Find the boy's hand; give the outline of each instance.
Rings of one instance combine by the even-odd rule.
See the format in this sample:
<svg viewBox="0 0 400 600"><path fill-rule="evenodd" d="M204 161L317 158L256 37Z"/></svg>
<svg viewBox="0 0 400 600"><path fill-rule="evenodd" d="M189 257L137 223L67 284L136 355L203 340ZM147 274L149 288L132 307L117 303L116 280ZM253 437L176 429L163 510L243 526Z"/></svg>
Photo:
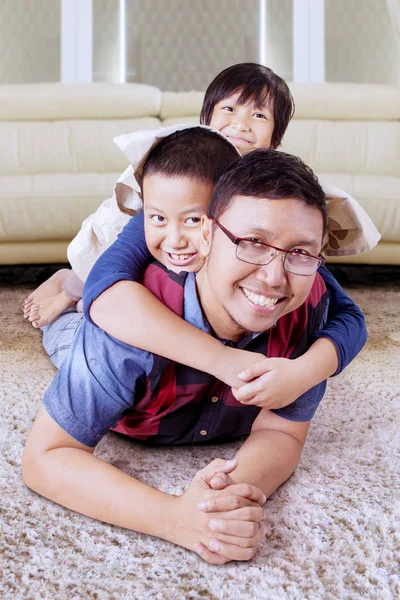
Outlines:
<svg viewBox="0 0 400 600"><path fill-rule="evenodd" d="M239 373L246 371L250 367L261 361L265 361L265 355L262 354L234 348L227 346L222 346L222 350L219 361L218 359L215 364L215 368L212 374L218 379L227 385L234 388L238 388L242 386L243 382L238 376Z"/></svg>
<svg viewBox="0 0 400 600"><path fill-rule="evenodd" d="M209 483L218 471L230 472L237 466L236 462L229 461L228 465L223 461L217 459L196 474L188 488L177 500L177 509L175 522L175 533L173 541L196 552L206 561L213 564L224 564L232 560L248 560L254 556L263 537L263 529L260 523L265 513L260 505L265 500L265 496L257 487L244 484L232 484L225 489L231 489L232 494L219 490L212 490ZM212 502L217 512L206 512L198 507L205 501L211 507ZM241 497L240 503L234 502L237 508L231 508L230 497Z"/></svg>
<svg viewBox="0 0 400 600"><path fill-rule="evenodd" d="M244 382L247 382L239 388L232 389L233 396L240 402L247 405L254 405L268 409L275 409L287 406L308 390L311 387L307 381L307 375L302 367L296 361L296 359L276 358L264 358L263 360L251 366L237 376Z"/></svg>

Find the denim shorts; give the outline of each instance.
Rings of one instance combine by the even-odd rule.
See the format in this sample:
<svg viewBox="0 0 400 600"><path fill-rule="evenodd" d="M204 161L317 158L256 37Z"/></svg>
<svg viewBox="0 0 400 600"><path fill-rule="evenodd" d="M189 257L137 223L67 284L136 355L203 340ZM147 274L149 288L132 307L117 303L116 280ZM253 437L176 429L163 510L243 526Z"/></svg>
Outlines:
<svg viewBox="0 0 400 600"><path fill-rule="evenodd" d="M71 346L76 332L81 324L84 320L84 316L82 312L77 312L72 308L66 311L51 324L41 328L43 332L43 346L53 364L58 368L65 357L69 352Z"/></svg>

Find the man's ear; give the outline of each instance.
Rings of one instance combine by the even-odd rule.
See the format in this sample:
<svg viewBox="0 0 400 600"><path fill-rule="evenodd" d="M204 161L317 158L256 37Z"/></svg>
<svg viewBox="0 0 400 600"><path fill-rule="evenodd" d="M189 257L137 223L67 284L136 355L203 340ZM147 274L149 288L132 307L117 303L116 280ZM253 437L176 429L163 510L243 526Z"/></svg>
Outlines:
<svg viewBox="0 0 400 600"><path fill-rule="evenodd" d="M205 215L202 215L201 220L200 243L200 252L204 257L208 257L210 251L212 240L212 233L213 221Z"/></svg>

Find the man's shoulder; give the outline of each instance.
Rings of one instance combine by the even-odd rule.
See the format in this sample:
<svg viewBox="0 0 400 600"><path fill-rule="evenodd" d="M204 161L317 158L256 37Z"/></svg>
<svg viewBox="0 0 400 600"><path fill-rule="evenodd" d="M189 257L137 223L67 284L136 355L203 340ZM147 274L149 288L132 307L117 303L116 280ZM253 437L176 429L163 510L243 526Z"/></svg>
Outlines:
<svg viewBox="0 0 400 600"><path fill-rule="evenodd" d="M156 281L159 286L166 286L170 282L172 282L183 289L187 278L189 274L187 271L181 271L180 273L176 273L168 269L168 268L158 261L153 261L145 270L143 280L143 286L148 287L154 285Z"/></svg>
<svg viewBox="0 0 400 600"><path fill-rule="evenodd" d="M327 288L324 280L320 273L317 272L310 293L305 302L311 304L311 306L315 307L324 299L327 292Z"/></svg>
<svg viewBox="0 0 400 600"><path fill-rule="evenodd" d="M169 270L159 262L155 261L146 268L143 278L143 285L157 298L172 311L181 316L183 315L184 295L185 282L189 274L185 270L178 273Z"/></svg>
<svg viewBox="0 0 400 600"><path fill-rule="evenodd" d="M303 303L299 307L280 318L277 322L275 327L270 331L268 351L268 356L292 357L293 358L307 351L309 340L323 326L326 316L326 312L328 304L328 292L323 278L317 273L309 294Z"/></svg>

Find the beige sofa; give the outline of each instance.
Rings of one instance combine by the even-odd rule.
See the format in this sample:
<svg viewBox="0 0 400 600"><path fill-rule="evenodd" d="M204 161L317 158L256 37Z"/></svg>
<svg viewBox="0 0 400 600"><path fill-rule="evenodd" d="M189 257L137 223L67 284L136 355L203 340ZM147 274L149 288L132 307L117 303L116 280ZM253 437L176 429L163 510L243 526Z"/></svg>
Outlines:
<svg viewBox="0 0 400 600"><path fill-rule="evenodd" d="M117 178L127 165L125 158L111 140L115 135L180 122L197 123L203 97L203 92L164 93L153 87L140 84L96 84L37 84L0 86L0 264L55 263L66 261L66 248L87 215L93 212L103 200L111 195ZM400 264L400 88L386 86L353 84L293 84L291 88L296 102L296 114L285 136L282 149L300 156L311 166L322 180L338 185L356 198L368 212L383 236L376 249L362 255L334 260L340 262L376 264Z"/></svg>

